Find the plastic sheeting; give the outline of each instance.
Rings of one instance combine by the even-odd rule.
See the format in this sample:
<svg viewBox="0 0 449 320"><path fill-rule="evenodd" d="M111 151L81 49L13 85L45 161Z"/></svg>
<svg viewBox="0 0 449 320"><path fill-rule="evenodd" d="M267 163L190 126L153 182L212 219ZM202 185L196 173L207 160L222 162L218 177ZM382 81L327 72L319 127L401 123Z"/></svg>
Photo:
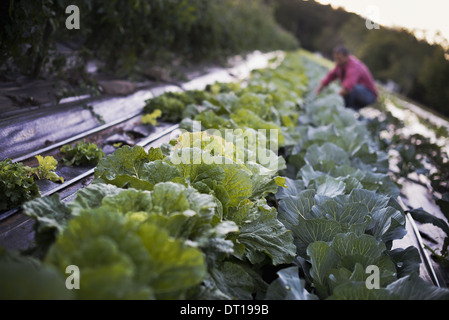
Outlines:
<svg viewBox="0 0 449 320"><path fill-rule="evenodd" d="M107 97L97 101L76 100L69 103L39 108L8 118L0 120L0 161L9 158L13 159L31 152L52 143L60 141L94 128L100 125L98 118L102 118L106 124L118 119L123 118L131 114L138 114L144 106L146 100L168 91L174 91L198 89L203 89L208 84L233 81L247 77L252 69L267 67L269 59L281 53L262 53L257 51L250 54L245 58L235 59L233 67L229 68L210 68L205 74L197 76L179 86L171 85L161 85L146 89L139 90L132 94L124 97ZM92 106L91 111L86 106Z"/></svg>

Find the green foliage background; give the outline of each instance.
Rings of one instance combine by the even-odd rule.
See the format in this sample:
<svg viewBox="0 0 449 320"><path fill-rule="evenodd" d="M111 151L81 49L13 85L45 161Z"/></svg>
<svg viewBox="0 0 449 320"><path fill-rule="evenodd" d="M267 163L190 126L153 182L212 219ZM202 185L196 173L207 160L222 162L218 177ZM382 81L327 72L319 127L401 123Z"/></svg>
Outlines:
<svg viewBox="0 0 449 320"><path fill-rule="evenodd" d="M77 50L78 55L75 66L82 67L88 58L95 58L105 63L105 68L110 72L125 74L141 71L145 66L172 61L176 58L192 61L215 59L254 50L294 49L298 47L297 40L289 33L279 27L274 20L272 8L262 0L118 0L97 1L81 0L70 1L66 0L11 0L0 3L0 61L1 69L18 72L35 77L48 73L59 71L74 62L55 52L56 43L68 44ZM64 23L69 16L65 12L67 5L77 5L80 10L80 29L67 30Z"/></svg>

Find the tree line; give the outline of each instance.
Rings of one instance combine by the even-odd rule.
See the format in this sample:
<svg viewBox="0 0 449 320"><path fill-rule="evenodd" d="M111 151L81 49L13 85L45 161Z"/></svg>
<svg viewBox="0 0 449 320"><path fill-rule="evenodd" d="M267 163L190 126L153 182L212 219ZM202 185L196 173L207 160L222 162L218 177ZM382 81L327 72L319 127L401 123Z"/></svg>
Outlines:
<svg viewBox="0 0 449 320"><path fill-rule="evenodd" d="M154 65L169 65L174 59L181 59L187 63L224 58L233 55L255 50L295 49L299 47L296 38L279 26L274 19L272 8L263 0L169 0L38 0L0 1L0 69L2 76L12 78L20 74L36 78L65 71L69 68L83 68L89 59L96 59L102 62L106 71L125 76L142 71L146 67ZM78 6L80 17L80 28L71 30L66 27L66 8L70 5ZM71 48L77 53L76 57L68 57L57 50L59 43Z"/></svg>

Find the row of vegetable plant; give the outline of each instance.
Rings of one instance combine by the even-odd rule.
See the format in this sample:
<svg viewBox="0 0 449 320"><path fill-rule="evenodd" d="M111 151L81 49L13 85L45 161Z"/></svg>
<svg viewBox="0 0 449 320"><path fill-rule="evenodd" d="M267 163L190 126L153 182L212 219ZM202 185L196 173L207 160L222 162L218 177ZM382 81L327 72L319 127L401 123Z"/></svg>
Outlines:
<svg viewBox="0 0 449 320"><path fill-rule="evenodd" d="M33 200L24 204L24 212L35 219L36 246L24 254L6 251L0 254L2 294L35 294L48 298L105 299L415 299L449 299L449 291L434 287L419 277L420 258L416 248L392 249L393 241L405 236L405 215L397 200L399 189L389 178L388 157L378 147L364 123L351 110L345 109L333 86L318 98L311 92L324 70L300 53L288 53L279 61L272 61L276 67L253 71L250 78L240 83L216 83L205 90L166 94L148 101L143 111L150 114L162 112L161 120L180 123L184 133L159 148L122 147L99 161L92 184L80 190L70 203L62 202L57 195ZM67 266L77 265L81 273L80 290L67 290L64 282ZM379 271L373 289L369 282L373 266ZM21 292L18 280L26 277L28 290Z"/></svg>

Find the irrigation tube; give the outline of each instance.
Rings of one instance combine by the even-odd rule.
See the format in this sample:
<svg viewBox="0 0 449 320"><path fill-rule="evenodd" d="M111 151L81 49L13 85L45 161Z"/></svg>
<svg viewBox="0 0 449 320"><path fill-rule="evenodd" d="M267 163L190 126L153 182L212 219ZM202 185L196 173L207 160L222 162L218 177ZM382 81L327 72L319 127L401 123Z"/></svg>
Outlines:
<svg viewBox="0 0 449 320"><path fill-rule="evenodd" d="M410 213L406 213L407 217L410 222L413 229L415 235L419 244L420 250L425 261L426 267L430 275L433 282L436 286L441 287L430 259L425 248L423 241L416 224Z"/></svg>
<svg viewBox="0 0 449 320"><path fill-rule="evenodd" d="M50 150L52 150L64 145L85 137L91 134L96 133L105 129L107 129L113 126L131 119L139 115L140 113L141 112L122 118L100 126L71 137L64 140L56 143L44 148L34 151L30 153L14 159L13 158L12 162L19 162L32 157L36 155L41 154Z"/></svg>
<svg viewBox="0 0 449 320"><path fill-rule="evenodd" d="M441 287L439 281L437 277L430 258L428 255L418 228L413 218L410 213L406 212L406 216L409 221L411 225L417 241L418 243L420 252L422 257L423 257L424 263L431 279L435 286L440 287ZM398 197L398 201L400 205L405 212L407 211L407 208L403 202L401 197Z"/></svg>
<svg viewBox="0 0 449 320"><path fill-rule="evenodd" d="M179 128L179 124L174 124L176 125L171 126L166 129L155 135L151 135L148 137L139 141L139 142L135 144L143 147L156 140L170 133Z"/></svg>

